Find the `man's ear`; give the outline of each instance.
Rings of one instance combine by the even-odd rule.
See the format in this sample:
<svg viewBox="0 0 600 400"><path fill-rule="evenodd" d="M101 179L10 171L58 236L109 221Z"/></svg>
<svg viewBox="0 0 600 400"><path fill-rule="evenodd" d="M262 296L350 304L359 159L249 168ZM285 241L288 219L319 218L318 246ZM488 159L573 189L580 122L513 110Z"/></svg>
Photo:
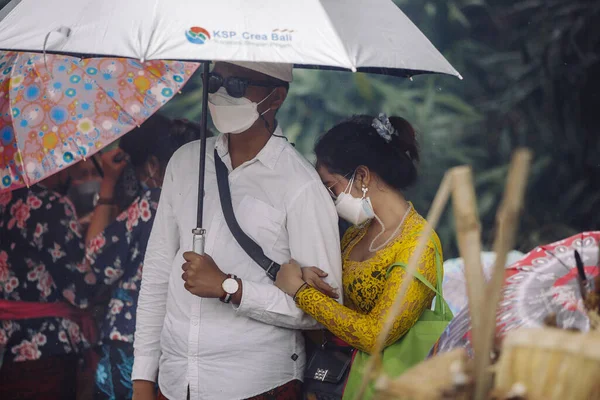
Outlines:
<svg viewBox="0 0 600 400"><path fill-rule="evenodd" d="M281 106L285 100L287 96L287 89L284 87L277 87L274 91L271 96L273 100L272 101L270 107L273 110L278 110Z"/></svg>

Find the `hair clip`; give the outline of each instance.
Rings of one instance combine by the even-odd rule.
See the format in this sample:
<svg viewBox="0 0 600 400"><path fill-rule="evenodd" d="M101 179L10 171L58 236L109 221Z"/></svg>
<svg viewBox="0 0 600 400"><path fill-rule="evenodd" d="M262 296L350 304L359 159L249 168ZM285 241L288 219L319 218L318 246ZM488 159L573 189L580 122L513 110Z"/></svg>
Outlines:
<svg viewBox="0 0 600 400"><path fill-rule="evenodd" d="M372 126L377 132L387 143L391 142L393 135L398 135L397 131L395 130L386 114L380 113L377 117L373 119Z"/></svg>

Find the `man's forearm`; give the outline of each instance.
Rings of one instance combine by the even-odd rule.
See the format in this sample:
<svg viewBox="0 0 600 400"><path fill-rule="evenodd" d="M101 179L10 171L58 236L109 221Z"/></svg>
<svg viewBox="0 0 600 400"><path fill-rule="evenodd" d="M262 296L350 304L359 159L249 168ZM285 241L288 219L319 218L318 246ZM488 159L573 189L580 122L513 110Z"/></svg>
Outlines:
<svg viewBox="0 0 600 400"><path fill-rule="evenodd" d="M290 329L317 329L321 327L313 318L306 314L296 306L294 300L274 285L266 283L261 283L246 281L244 283L232 298L232 303L237 306L236 311L240 314L267 324Z"/></svg>

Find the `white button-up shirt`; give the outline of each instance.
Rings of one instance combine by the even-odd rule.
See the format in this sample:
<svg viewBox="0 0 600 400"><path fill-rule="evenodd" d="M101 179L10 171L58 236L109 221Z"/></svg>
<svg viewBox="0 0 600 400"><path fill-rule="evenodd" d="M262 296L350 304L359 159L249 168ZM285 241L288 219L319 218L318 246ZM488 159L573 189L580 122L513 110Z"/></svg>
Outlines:
<svg viewBox="0 0 600 400"><path fill-rule="evenodd" d="M299 329L317 329L319 324L296 307L293 299L278 289L259 266L240 247L225 222L219 199L213 153L215 148L230 172L229 180L234 211L239 224L246 233L261 246L266 256L281 264L293 258L305 266L315 265L329 273L328 282L341 290L341 267L338 220L334 204L313 167L284 139L273 136L256 157L232 171L226 135L208 139L205 187L204 224L207 229L205 252L212 256L222 272L236 274L244 282L241 304L237 306L195 296L185 290L182 278L183 253L192 249L192 230L196 225L198 174L200 142L193 142L178 150L167 167L160 202L146 253L138 307L135 340L135 357L132 379L155 381L157 376L162 393L171 400L185 399L189 385L191 399L243 399L257 395L295 379L302 379L305 364L304 341ZM282 135L279 127L274 134Z"/></svg>

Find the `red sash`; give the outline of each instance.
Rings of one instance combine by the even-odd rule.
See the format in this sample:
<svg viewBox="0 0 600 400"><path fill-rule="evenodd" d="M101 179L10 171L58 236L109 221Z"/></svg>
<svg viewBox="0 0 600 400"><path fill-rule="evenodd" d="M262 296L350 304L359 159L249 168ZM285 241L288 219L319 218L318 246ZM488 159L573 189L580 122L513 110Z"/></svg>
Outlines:
<svg viewBox="0 0 600 400"><path fill-rule="evenodd" d="M51 317L64 318L71 320L78 324L83 335L92 346L96 344L97 338L97 332L95 322L90 313L76 308L65 302L44 303L4 300L0 300L0 320L20 320ZM91 368L95 371L99 358L94 350L89 350L86 355L86 368Z"/></svg>

